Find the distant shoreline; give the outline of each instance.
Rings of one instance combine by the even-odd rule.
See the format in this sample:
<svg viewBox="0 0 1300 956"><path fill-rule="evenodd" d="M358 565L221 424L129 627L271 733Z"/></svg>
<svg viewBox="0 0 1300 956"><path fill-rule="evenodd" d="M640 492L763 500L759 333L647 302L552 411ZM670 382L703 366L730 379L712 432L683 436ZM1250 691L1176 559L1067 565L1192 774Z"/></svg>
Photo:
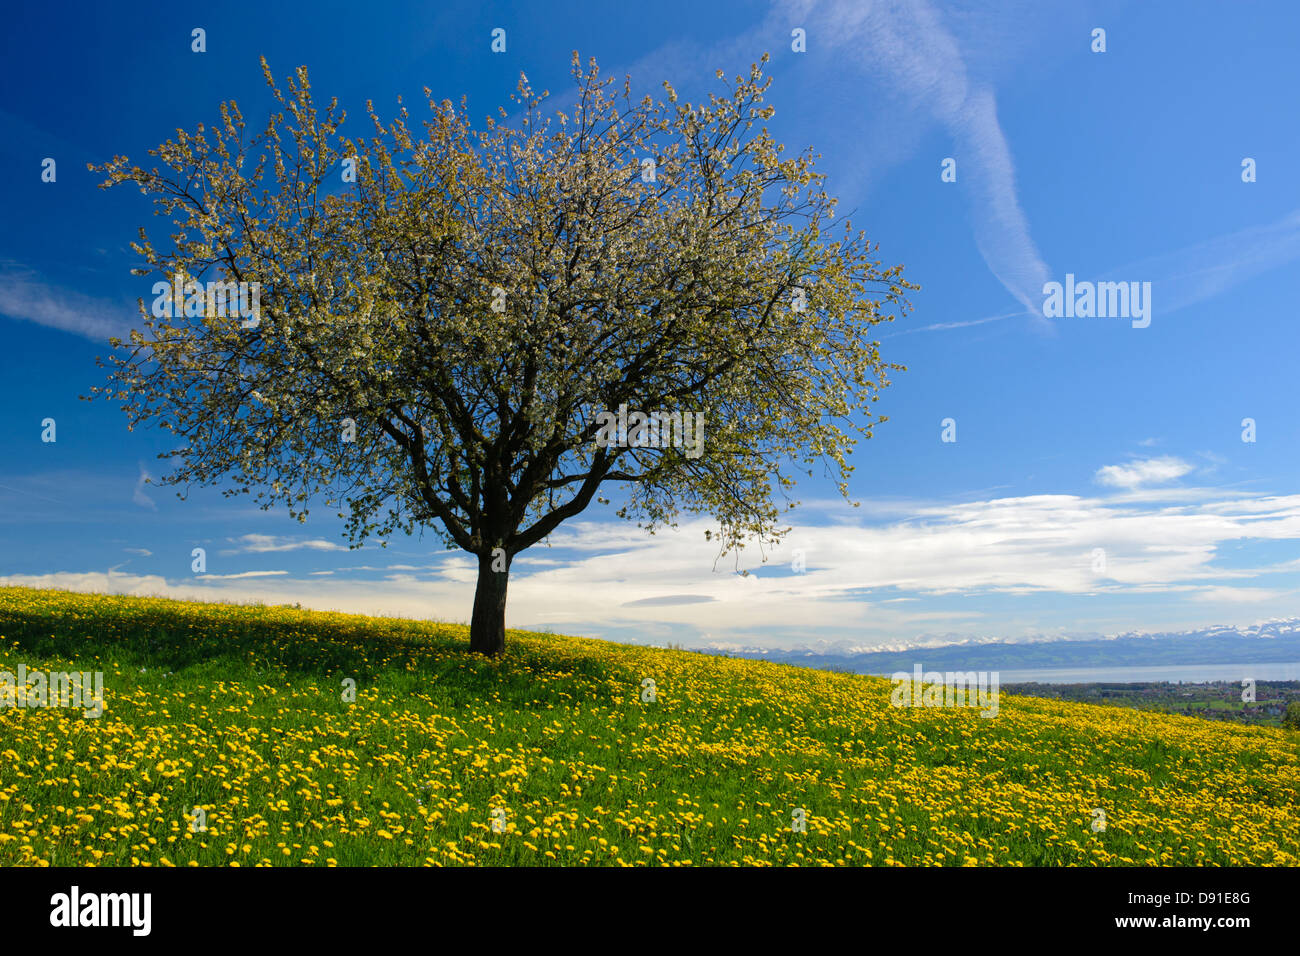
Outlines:
<svg viewBox="0 0 1300 956"><path fill-rule="evenodd" d="M1300 662L1165 665L1161 664L1089 667L1019 668L998 669L1002 683L1084 684L1089 683L1138 683L1157 682L1199 684L1242 681L1249 678L1258 681L1300 681ZM873 671L862 671L877 676L889 676L890 672ZM927 669L941 670L946 669L937 665L927 665Z"/></svg>
<svg viewBox="0 0 1300 956"><path fill-rule="evenodd" d="M839 649L834 647L777 649L750 647L734 649L721 653L834 671L883 676L920 666L926 671L998 671L1002 682L1076 683L1165 681L1195 683L1244 680L1300 680L1300 619L1291 619L1246 632L1236 628L1211 628L1196 632L1126 635L1111 639L965 642L898 650Z"/></svg>

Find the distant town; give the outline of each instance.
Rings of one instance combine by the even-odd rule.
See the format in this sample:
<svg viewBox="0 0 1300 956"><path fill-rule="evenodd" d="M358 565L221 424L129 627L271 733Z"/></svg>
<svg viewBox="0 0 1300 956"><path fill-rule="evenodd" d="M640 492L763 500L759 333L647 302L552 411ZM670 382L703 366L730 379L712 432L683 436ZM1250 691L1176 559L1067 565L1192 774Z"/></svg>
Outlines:
<svg viewBox="0 0 1300 956"><path fill-rule="evenodd" d="M1120 706L1243 724L1281 726L1288 706L1300 711L1300 681L1259 681L1254 684L1254 701L1242 701L1244 689L1241 682L1222 681L1197 684L1162 682L1047 684L1043 683L1008 683L1001 686L1001 693L1061 699L1078 702Z"/></svg>

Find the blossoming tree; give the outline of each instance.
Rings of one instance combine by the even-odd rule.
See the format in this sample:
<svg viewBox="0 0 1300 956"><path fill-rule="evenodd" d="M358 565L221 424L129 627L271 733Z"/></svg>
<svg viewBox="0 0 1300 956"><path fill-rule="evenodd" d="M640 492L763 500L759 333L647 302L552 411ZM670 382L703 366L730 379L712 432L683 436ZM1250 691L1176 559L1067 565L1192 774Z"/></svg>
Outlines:
<svg viewBox="0 0 1300 956"><path fill-rule="evenodd" d="M305 67L281 90L262 61L276 107L261 133L250 134L235 102L223 103L219 125L183 132L150 152L160 164L147 171L121 156L94 169L154 197L155 212L175 225L164 247L139 230L137 275L155 275L181 293L204 281L248 283L260 293L255 319L191 303L158 316L142 306L141 324L108 360L109 386L94 391L121 402L132 426L154 424L178 438L166 484L226 484L226 494L252 493L265 509L281 503L301 521L317 501L337 510L351 542L425 528L479 559L469 646L488 655L502 652L510 561L603 497L602 484L619 488L618 514L652 531L685 510L713 516L724 554L750 539L779 540L793 473L822 463L846 495L851 446L879 420L869 409L894 366L881 360L871 327L908 308L901 266L883 268L867 238L839 222L809 153L789 159L766 131L764 58L703 104L682 103L666 82L663 98L636 98L575 56L573 106L542 116L543 100L521 75L513 124L505 110L476 130L462 105L430 99L428 119L415 129L404 106L388 124L366 103L371 134L350 136L337 102L314 106ZM648 436L645 427L680 417L705 425L694 448ZM611 441L610 416L625 407L645 411Z"/></svg>

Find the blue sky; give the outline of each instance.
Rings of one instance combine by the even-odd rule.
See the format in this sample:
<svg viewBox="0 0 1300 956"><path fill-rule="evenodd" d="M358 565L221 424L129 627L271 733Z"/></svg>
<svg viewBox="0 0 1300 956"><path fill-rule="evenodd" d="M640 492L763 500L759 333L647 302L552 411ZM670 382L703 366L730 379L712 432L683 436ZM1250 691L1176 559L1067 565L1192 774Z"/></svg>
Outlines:
<svg viewBox="0 0 1300 956"><path fill-rule="evenodd" d="M269 107L257 56L281 77L305 63L319 98L336 95L355 119L370 98L387 114L429 85L437 98L466 96L477 118L507 103L520 71L564 106L573 48L647 91L668 79L686 99L702 97L718 67L733 75L770 51L772 133L792 151L814 147L840 205L921 288L911 314L880 332L884 358L906 365L876 407L890 418L857 450L850 509L823 480L802 482L790 537L764 564L756 547L719 561L699 518L653 537L591 510L515 561L507 625L635 641L784 646L828 642L863 648L974 637L1018 638L1182 629L1300 615L1300 427L1295 320L1300 291L1300 124L1295 123L1300 9L1290 3L1005 3L992 13L979 3L661 3L653 4L313 4L310 17L262 4L27 7L10 11L0 43L0 210L0 325L7 345L0 353L0 583L269 602L467 621L474 571L468 557L415 537L349 552L336 520L297 521L203 488L184 501L142 479L162 473L163 434L128 431L115 406L77 400L104 379L94 363L107 335L129 327L153 280L129 276L136 226L164 232L137 191L100 191L85 165L123 153L137 160L180 127L214 120L221 100L236 99L254 127ZM1043 284L1085 279L1151 283L1150 325L1137 329L1128 318L1044 318ZM191 572L192 548L208 550L207 575ZM192 28L207 30L207 53L190 52ZM490 52L492 28L507 30L507 52ZM791 51L793 29L806 30L807 52ZM944 159L956 159L956 182L940 180ZM56 181L41 181L44 158L56 159ZM43 419L56 420L56 442L42 442ZM941 441L945 418L956 420L956 442ZM1106 52L1092 52L1094 29L1105 29ZM1244 159L1254 159L1256 181L1243 183ZM1255 420L1256 441L1242 441L1245 418Z"/></svg>

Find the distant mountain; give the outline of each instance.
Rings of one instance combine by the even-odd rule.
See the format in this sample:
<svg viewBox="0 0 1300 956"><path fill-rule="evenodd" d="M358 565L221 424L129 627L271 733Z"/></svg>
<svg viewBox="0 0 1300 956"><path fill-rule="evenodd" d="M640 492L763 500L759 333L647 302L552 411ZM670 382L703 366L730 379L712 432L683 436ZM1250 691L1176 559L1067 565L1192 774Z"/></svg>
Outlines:
<svg viewBox="0 0 1300 956"><path fill-rule="evenodd" d="M912 669L918 663L926 668L954 670L1064 668L1241 663L1286 663L1300 661L1300 617L1242 626L1213 626L1192 631L1149 633L1130 632L1112 636L1053 637L1034 640L965 640L939 644L942 638L930 637L908 649L868 650L839 644L779 649L717 645L706 648L704 652L768 660L819 668L878 674Z"/></svg>

